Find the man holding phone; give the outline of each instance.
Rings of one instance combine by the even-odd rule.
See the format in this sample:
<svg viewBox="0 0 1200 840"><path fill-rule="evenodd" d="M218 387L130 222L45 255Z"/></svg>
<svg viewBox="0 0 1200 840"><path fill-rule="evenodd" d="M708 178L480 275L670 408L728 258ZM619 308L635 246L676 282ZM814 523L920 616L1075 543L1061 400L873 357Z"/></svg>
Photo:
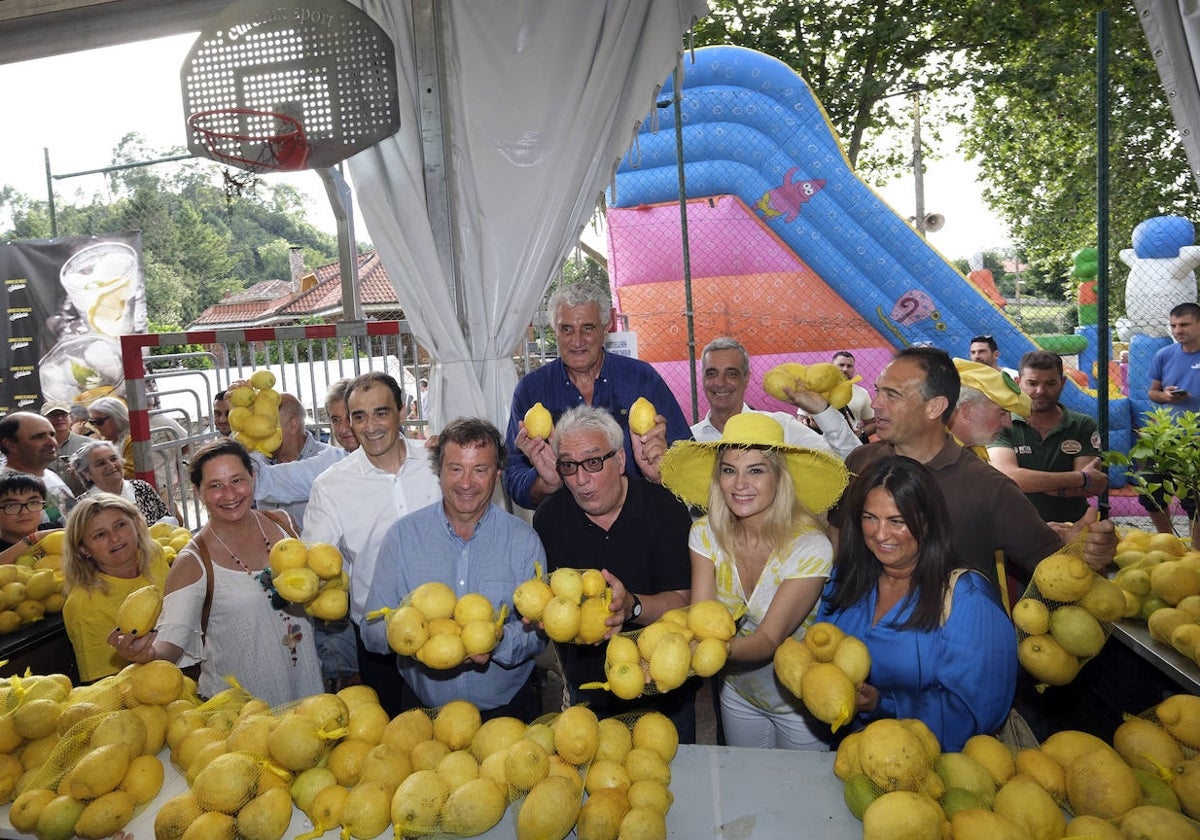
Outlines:
<svg viewBox="0 0 1200 840"><path fill-rule="evenodd" d="M1168 406L1175 416L1188 411L1200 412L1200 306L1192 301L1176 305L1169 313L1169 327L1175 343L1159 350L1152 360L1149 371L1151 381L1147 394L1152 401ZM1173 533L1170 515L1167 511L1168 500L1161 492L1153 498L1143 496L1139 497L1159 533ZM1191 521L1195 519L1195 501L1183 500L1182 504ZM1157 477L1147 474L1147 481L1157 481Z"/></svg>

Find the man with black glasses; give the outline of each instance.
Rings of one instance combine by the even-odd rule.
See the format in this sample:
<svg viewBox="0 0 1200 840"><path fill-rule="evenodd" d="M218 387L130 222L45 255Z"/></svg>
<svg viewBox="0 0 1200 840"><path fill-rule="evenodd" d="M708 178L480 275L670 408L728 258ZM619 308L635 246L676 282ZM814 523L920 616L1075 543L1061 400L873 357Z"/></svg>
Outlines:
<svg viewBox="0 0 1200 840"><path fill-rule="evenodd" d="M3 471L24 473L41 479L46 488L46 502L41 519L43 526L62 527L68 512L75 502L75 496L61 478L47 467L58 458L58 443L53 425L43 416L30 412L14 412L0 420L0 451L6 459Z"/></svg>
<svg viewBox="0 0 1200 840"><path fill-rule="evenodd" d="M614 633L646 626L669 610L689 605L691 572L687 540L692 521L686 507L662 486L627 474L623 430L610 413L604 409L581 405L564 413L557 421L551 442L556 458L556 469L565 487L546 499L534 513L533 524L543 543L550 572L560 567L601 570L612 589L610 628ZM557 644L570 703L586 702L602 718L646 708L655 708L672 718L684 743L695 742L695 695L699 681L694 679L672 692L625 702L602 690L580 690L580 684L604 680L605 643L594 645Z"/></svg>

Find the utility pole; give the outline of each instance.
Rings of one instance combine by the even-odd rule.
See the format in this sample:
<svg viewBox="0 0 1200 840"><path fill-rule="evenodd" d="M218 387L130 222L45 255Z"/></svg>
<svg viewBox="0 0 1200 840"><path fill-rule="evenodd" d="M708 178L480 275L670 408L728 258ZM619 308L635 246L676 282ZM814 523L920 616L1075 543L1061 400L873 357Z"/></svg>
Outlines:
<svg viewBox="0 0 1200 840"><path fill-rule="evenodd" d="M926 237L926 221L923 176L923 151L920 120L921 113L920 96L924 86L916 84L913 88L913 135L912 140L913 154L912 163L914 175L915 195L915 228L920 236Z"/></svg>

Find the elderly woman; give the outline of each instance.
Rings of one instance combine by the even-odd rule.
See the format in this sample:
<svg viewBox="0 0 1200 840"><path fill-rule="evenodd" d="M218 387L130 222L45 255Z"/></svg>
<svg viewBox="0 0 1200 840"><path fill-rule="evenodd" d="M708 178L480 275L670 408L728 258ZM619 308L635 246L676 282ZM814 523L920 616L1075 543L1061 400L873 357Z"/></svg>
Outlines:
<svg viewBox="0 0 1200 840"><path fill-rule="evenodd" d="M848 475L842 462L831 454L785 444L783 427L773 419L757 412L742 412L729 417L719 441L675 443L661 464L663 484L689 505L707 508L707 514L693 524L689 537L692 603L715 599L741 618L730 644L720 695L721 714L727 744L761 748L824 749L828 730L814 720L795 697L780 689L772 668L775 651L787 637L802 638L815 617L817 601L830 572L833 549L816 518L836 500L846 485Z"/></svg>
<svg viewBox="0 0 1200 840"><path fill-rule="evenodd" d="M71 455L71 469L87 488L80 498L107 492L123 497L137 506L147 523L153 524L162 520L177 525L177 520L171 516L165 504L150 484L139 479L129 479L125 477L125 462L113 444L107 441L99 441L86 444Z"/></svg>
<svg viewBox="0 0 1200 840"><path fill-rule="evenodd" d="M156 633L133 639L114 630L109 640L126 659L137 662L164 659L186 665L200 661L199 694L209 697L226 688L225 675L233 675L248 691L275 707L324 690L311 621L299 606L288 603L277 609L262 579L268 565L271 546L296 532L285 512L254 510L254 464L242 444L227 438L205 445L190 461L190 479L208 514L208 522L176 556L166 582L163 612Z"/></svg>
<svg viewBox="0 0 1200 840"><path fill-rule="evenodd" d="M114 444L121 454L124 461L124 477L133 479L135 472L132 455L132 439L130 435L130 423L128 409L123 401L114 397L100 397L88 405L89 412L88 421L99 433L101 438Z"/></svg>
<svg viewBox="0 0 1200 840"><path fill-rule="evenodd" d="M931 728L945 752L959 751L970 736L997 731L1011 709L1017 676L1016 635L991 582L979 573L966 570L952 554L949 517L942 494L926 467L903 456L890 456L874 462L855 480L842 504L843 520L832 578L824 594L819 616L866 643L871 655L871 672L858 690L859 722L881 717L918 718Z"/></svg>
<svg viewBox="0 0 1200 840"><path fill-rule="evenodd" d="M132 502L118 496L101 492L80 500L67 518L64 537L63 570L67 595L63 609L64 625L74 650L81 680L90 682L116 672L129 663L106 641L116 622L116 613L126 596L137 589L152 583L162 588L169 568L160 547L154 542L138 509Z"/></svg>

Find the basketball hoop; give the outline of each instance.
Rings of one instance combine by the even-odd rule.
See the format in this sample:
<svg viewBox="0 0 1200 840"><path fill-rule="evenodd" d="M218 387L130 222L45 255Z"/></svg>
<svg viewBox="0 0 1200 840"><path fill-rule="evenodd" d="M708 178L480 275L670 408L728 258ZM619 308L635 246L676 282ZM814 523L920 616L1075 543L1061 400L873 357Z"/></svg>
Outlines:
<svg viewBox="0 0 1200 840"><path fill-rule="evenodd" d="M207 148L209 157L252 172L275 171L297 171L306 167L310 147L300 121L288 114L245 108L215 108L192 114L186 122Z"/></svg>

